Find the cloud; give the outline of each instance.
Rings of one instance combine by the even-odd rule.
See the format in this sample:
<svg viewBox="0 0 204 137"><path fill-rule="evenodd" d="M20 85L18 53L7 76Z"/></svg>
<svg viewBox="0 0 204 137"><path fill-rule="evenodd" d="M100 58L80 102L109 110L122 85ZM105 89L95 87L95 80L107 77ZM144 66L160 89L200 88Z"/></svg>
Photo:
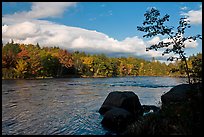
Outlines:
<svg viewBox="0 0 204 137"><path fill-rule="evenodd" d="M155 37L148 41L147 40L147 44L151 46L152 45L157 44L160 40L161 39L157 36L155 36Z"/></svg>
<svg viewBox="0 0 204 137"><path fill-rule="evenodd" d="M103 7L107 6L104 4L99 5L102 7Z"/></svg>
<svg viewBox="0 0 204 137"><path fill-rule="evenodd" d="M179 8L182 10L187 10L188 9L185 5L184 7Z"/></svg>
<svg viewBox="0 0 204 137"><path fill-rule="evenodd" d="M147 7L146 11L147 10L148 11L152 9L152 8L157 9L156 7Z"/></svg>
<svg viewBox="0 0 204 137"><path fill-rule="evenodd" d="M113 15L113 11L111 10L109 10L103 13L99 14L100 17L108 17Z"/></svg>
<svg viewBox="0 0 204 137"><path fill-rule="evenodd" d="M9 26L3 26L2 30L5 38L10 38L10 36L17 38L15 39L23 40L27 37L34 37L39 35L40 33L40 29L36 24L29 22L24 22L22 23Z"/></svg>
<svg viewBox="0 0 204 137"><path fill-rule="evenodd" d="M113 15L112 10L109 10L108 13L109 16L112 16Z"/></svg>
<svg viewBox="0 0 204 137"><path fill-rule="evenodd" d="M30 11L24 11L15 13L11 15L4 15L2 19L3 20L6 22L18 22L27 21L33 19L39 19L51 17L58 17L62 15L64 11L71 7L76 6L77 3L75 2L33 2Z"/></svg>
<svg viewBox="0 0 204 137"><path fill-rule="evenodd" d="M14 42L29 44L29 43L34 44L38 43L42 46L58 46L61 48L66 49L70 51L84 51L90 53L104 53L110 55L120 55L127 56L132 55L130 56L144 57L148 59L152 58L153 56L158 57L162 55L156 51L146 52L146 47L147 43L137 36L133 37L129 37L121 41L112 38L103 33L92 30L88 30L80 28L67 26L53 23L48 21L40 20L33 20L29 21L7 25L2 26L2 37L3 43L6 43L12 39L14 40Z"/></svg>
<svg viewBox="0 0 204 137"><path fill-rule="evenodd" d="M96 19L96 17L92 17L94 18L89 18L89 21L95 21Z"/></svg>
<svg viewBox="0 0 204 137"><path fill-rule="evenodd" d="M195 48L199 45L198 44L196 40L195 41L192 39L190 40L188 40L184 42L186 49Z"/></svg>
<svg viewBox="0 0 204 137"><path fill-rule="evenodd" d="M37 11L43 9L44 4L37 3L33 3L31 10L32 11L16 13L12 15L7 15L2 18L2 23L5 25L2 25L2 40L4 44L12 40L13 38L14 42L28 44L34 44L39 43L43 47L47 46L49 47L58 46L63 49L67 49L69 51L83 51L89 53L103 53L108 55L120 57L121 56L134 56L151 60L153 56L154 57L159 60L166 60L168 55L162 56L162 51L155 51L153 50L146 52L146 47L148 47L152 44L155 44L160 41L160 37L155 37L148 41L144 41L143 39L136 36L132 37L128 37L120 41L110 37L104 33L98 32L94 30L89 30L81 28L62 25L52 22L44 20L39 20L39 18L51 17L55 17L61 14L68 8L76 4L77 3L69 3L65 5L60 4L52 7L52 9L56 9L56 11L48 13L49 9L42 11L44 13L40 13ZM190 44L186 43L187 47L197 47L196 42ZM112 11L109 12L112 13Z"/></svg>
<svg viewBox="0 0 204 137"><path fill-rule="evenodd" d="M186 16L189 21L190 19L190 23L193 24L202 24L202 6L200 6L200 10L191 10L186 13L182 13L180 14Z"/></svg>
<svg viewBox="0 0 204 137"><path fill-rule="evenodd" d="M160 41L160 37L155 37L149 41L145 41L137 36L132 37L128 37L123 40L119 41L110 37L104 33L98 32L94 30L88 30L80 28L67 26L58 24L52 22L41 20L31 20L33 21L28 21L20 23L16 23L12 25L6 25L2 26L2 39L4 44L8 42L12 39L18 43L33 44L39 43L42 47L47 46L49 47L58 46L69 51L83 51L89 53L102 53L113 56L134 56L151 60L153 56L154 57L159 60L166 60L167 56L168 55L162 56L162 51L155 51L153 50L146 52L146 48L152 44L156 44ZM193 42L187 42L186 45L187 48L192 48L197 46L199 44L195 41Z"/></svg>
<svg viewBox="0 0 204 137"><path fill-rule="evenodd" d="M170 39L164 38L166 39L160 39L160 37L158 36L156 36L150 40L146 42L148 47L149 46L156 44L161 41L166 42L172 42L172 40ZM196 48L198 45L197 41L192 39L188 39L190 40L187 40L184 42L185 46L185 48L189 49L190 48ZM173 48L172 44L171 46L170 44L168 48Z"/></svg>

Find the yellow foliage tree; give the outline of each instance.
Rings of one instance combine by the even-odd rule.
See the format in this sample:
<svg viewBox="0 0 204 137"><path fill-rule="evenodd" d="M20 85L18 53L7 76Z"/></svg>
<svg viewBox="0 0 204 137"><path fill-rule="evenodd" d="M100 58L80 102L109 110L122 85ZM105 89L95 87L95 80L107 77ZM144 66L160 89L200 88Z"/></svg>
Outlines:
<svg viewBox="0 0 204 137"><path fill-rule="evenodd" d="M82 63L88 66L88 67L92 67L93 65L94 58L92 57L83 57L80 59L84 62Z"/></svg>
<svg viewBox="0 0 204 137"><path fill-rule="evenodd" d="M16 68L14 68L14 69L16 73L18 78L24 78L25 74L27 71L28 64L25 60L21 59L17 61Z"/></svg>

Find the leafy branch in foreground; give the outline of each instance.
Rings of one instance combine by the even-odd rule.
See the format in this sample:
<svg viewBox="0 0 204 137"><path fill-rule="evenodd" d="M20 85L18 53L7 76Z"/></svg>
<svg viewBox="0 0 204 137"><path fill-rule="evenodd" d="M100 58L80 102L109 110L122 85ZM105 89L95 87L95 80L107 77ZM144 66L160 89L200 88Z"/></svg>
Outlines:
<svg viewBox="0 0 204 137"><path fill-rule="evenodd" d="M152 8L144 14L145 20L142 26L138 26L137 28L140 32L141 31L148 33L142 36L148 38L158 35L163 35L167 36L167 40L163 40L159 42L156 44L149 46L151 47L146 48L146 51L152 50L153 49L157 51L158 49L163 48L165 49L163 53L162 52L162 56L165 54L170 54L172 51L175 55L179 55L179 57L177 56L170 56L167 60L167 61L171 61L181 59L181 61L185 63L185 71L188 77L188 83L191 84L190 76L189 72L189 68L187 63L186 54L184 51L185 47L186 47L185 43L194 41L197 39L202 39L202 36L199 34L194 36L190 36L186 37L184 36L186 28L190 28L190 21L185 17L180 18L179 24L176 30L171 26L166 26L164 23L167 21L169 21L169 17L171 17L167 14L162 17L160 17L160 12L156 8Z"/></svg>

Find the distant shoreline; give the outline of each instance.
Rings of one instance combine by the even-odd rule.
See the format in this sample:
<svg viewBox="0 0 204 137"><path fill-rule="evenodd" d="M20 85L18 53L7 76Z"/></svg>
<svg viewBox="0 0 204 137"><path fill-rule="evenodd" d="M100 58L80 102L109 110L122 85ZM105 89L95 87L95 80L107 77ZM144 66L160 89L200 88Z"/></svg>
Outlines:
<svg viewBox="0 0 204 137"><path fill-rule="evenodd" d="M145 75L135 76L116 76L112 77L100 76L79 76L75 75L77 76L71 75L70 76L60 77L43 77L29 78L18 78L6 79L2 78L2 80L35 80L50 79L54 79L69 78L112 78L127 77L168 77L183 78L187 78L187 76L149 76Z"/></svg>

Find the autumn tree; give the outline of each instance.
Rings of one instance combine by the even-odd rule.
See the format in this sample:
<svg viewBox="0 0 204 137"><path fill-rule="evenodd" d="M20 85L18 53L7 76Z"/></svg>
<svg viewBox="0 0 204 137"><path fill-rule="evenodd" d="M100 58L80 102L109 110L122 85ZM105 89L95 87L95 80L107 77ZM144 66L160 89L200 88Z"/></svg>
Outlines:
<svg viewBox="0 0 204 137"><path fill-rule="evenodd" d="M8 43L2 47L2 79L23 78L31 78L42 77L42 78L49 77L66 77L66 75L83 76L105 77L122 76L138 76L136 75L142 76L147 75L145 76L159 75L164 76L168 75L179 76L185 74L179 74L184 72L184 66L180 60L176 61L175 63L171 63L167 66L165 63L161 63L153 59L150 61L133 57L127 57L114 58L108 57L104 54L93 54L95 55L86 54L83 52L77 52L71 53L58 47L44 47L40 48L39 43L38 45L28 44L20 44ZM201 80L199 78L202 72L202 54L197 56L189 57L188 61L189 69L191 70L191 74L197 81ZM171 69L173 73L169 73Z"/></svg>
<svg viewBox="0 0 204 137"><path fill-rule="evenodd" d="M24 60L22 59L20 59L17 61L16 68L14 68L15 72L16 72L17 78L23 78L27 75L25 75L28 71L28 63Z"/></svg>
<svg viewBox="0 0 204 137"><path fill-rule="evenodd" d="M83 69L84 74L90 76L92 76L94 73L94 67L93 69L94 62L94 58L91 56L84 56L86 57L81 57L81 59L83 63L85 66Z"/></svg>
<svg viewBox="0 0 204 137"><path fill-rule="evenodd" d="M83 73L83 68L86 66L83 64L83 60L82 62L81 57L85 55L85 53L81 53L78 51L74 51L76 52L72 53L73 61L73 66L75 70L74 74L77 75L82 75Z"/></svg>
<svg viewBox="0 0 204 137"><path fill-rule="evenodd" d="M30 44L29 44L27 46L26 44L26 49L28 53L28 57L29 56L27 60L28 64L28 72L30 76L31 77L35 77L40 76L40 73L43 67L42 68L41 61L40 50L39 48L34 45Z"/></svg>
<svg viewBox="0 0 204 137"><path fill-rule="evenodd" d="M167 37L168 41L163 40L159 42L156 44L152 45L146 49L147 51L153 49L157 51L158 49L163 48L165 49L162 55L167 54L173 53L179 56L171 56L166 60L170 60L171 61L181 59L181 61L183 61L185 65L185 71L188 77L188 81L189 85L191 83L189 71L186 54L184 51L185 47L186 47L185 42L194 40L195 41L197 39L202 39L201 35L191 36L187 36L189 37L184 36L186 28L191 28L189 20L185 17L180 18L179 24L177 28L175 29L171 26L166 26L164 22L169 21L169 17L171 17L167 14L162 17L160 16L160 12L156 8L152 8L144 14L145 19L142 26L138 26L137 28L139 31L146 32L146 34L142 36L148 38L158 35L168 36Z"/></svg>
<svg viewBox="0 0 204 137"><path fill-rule="evenodd" d="M71 55L67 50L59 49L57 53L53 54L53 56L59 59L59 63L61 64L60 67L60 69L58 69L57 76L61 76L64 69L66 68L67 69L73 66L74 65L72 56Z"/></svg>
<svg viewBox="0 0 204 137"><path fill-rule="evenodd" d="M2 54L2 64L3 68L8 68L6 69L10 68L14 68L16 64L17 59L17 55L21 50L19 46L19 44L17 44L12 41L11 43L7 43L4 47L3 45Z"/></svg>

